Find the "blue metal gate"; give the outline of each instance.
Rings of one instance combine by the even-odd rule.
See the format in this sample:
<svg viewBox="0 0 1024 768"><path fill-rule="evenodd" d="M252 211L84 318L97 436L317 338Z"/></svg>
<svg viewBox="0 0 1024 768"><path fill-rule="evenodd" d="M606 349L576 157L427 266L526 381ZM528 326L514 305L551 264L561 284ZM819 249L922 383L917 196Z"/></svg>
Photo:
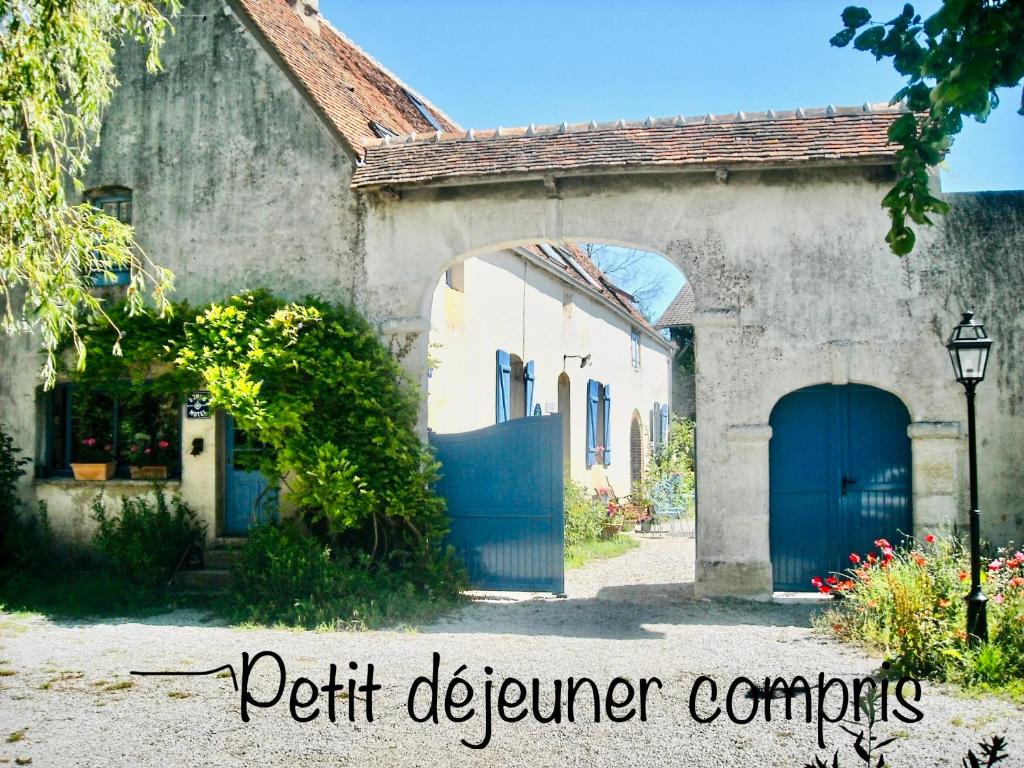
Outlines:
<svg viewBox="0 0 1024 768"><path fill-rule="evenodd" d="M465 559L472 585L478 589L564 593L564 528L561 415L519 418L471 432L430 436L442 468L438 491L445 498L451 521L450 541Z"/></svg>
<svg viewBox="0 0 1024 768"><path fill-rule="evenodd" d="M770 447L770 541L775 590L785 591L811 590L810 579L847 569L851 551L863 554L872 549L874 540L884 537L894 543L904 534L912 534L911 493L911 452L907 429L910 416L901 402L888 392L861 385L832 386L822 385L799 390L783 397L774 408L770 422L773 430Z"/></svg>

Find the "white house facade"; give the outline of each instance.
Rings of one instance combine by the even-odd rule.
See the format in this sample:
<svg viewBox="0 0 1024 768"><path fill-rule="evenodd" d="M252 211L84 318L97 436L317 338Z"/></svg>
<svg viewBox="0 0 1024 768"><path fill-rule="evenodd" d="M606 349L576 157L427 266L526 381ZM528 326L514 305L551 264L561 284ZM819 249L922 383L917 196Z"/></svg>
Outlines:
<svg viewBox="0 0 1024 768"><path fill-rule="evenodd" d="M505 250L454 264L437 283L432 300L428 386L428 427L435 433L463 432L526 416L560 413L563 427L563 467L567 476L591 488L609 488L618 496L627 496L642 470L642 460L648 449L652 413L670 400L668 368L672 347L637 311L628 295L614 287L581 249L572 245L544 245Z"/></svg>

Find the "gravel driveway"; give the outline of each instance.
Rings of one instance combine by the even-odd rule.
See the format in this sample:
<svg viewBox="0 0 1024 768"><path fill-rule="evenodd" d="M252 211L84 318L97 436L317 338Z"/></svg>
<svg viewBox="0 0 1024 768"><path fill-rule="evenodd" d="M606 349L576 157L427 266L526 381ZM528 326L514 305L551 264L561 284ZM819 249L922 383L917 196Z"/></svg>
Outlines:
<svg viewBox="0 0 1024 768"><path fill-rule="evenodd" d="M475 601L455 617L417 630L355 633L321 633L227 628L204 623L202 616L181 611L144 621L59 622L0 614L0 763L31 760L33 766L432 766L803 766L816 754L824 756L840 746L847 756L852 739L832 724L824 727L827 750L816 747L817 724L760 715L745 725L732 724L724 714L707 725L696 721L688 711L691 686L703 674L718 682L720 704L733 679L803 675L815 682L819 673L848 680L873 673L881 661L811 633L810 606L693 599L693 540L685 537L644 539L641 548L568 574L568 600L537 597ZM310 722L295 722L287 711L290 683L277 707L251 709L249 723L240 720L240 700L229 677L131 677L129 670L207 670L268 649L281 655L290 682L303 675L324 686L334 662L342 679L350 662L375 665L374 721L367 723L359 700L355 724L345 719L350 701L338 698L338 722L327 720L327 694L319 695L320 717ZM880 723L879 734L898 737L888 749L889 765L911 767L960 765L960 755L984 736L999 732L1009 737L1012 757L1005 767L1024 766L1024 709L1003 700L968 698L928 685L918 706L924 715L919 723ZM616 675L639 687L641 678L659 677L664 687L649 689L647 721L593 722L593 704L584 696L577 722L541 723L531 715L515 724L494 720L487 748L470 750L459 741L482 741L485 679L540 680L540 710L552 709L553 681L586 675L600 685L602 698ZM433 652L441 654L441 723L411 721L405 708L410 687L417 676L431 673ZM464 678L475 684L476 715L460 725L443 718L444 689L457 667L465 664ZM253 697L265 701L277 686L276 667L265 658L253 671ZM709 714L707 685L700 690L698 714ZM749 713L753 700L737 695L737 714ZM299 688L299 702L309 697L308 687Z"/></svg>

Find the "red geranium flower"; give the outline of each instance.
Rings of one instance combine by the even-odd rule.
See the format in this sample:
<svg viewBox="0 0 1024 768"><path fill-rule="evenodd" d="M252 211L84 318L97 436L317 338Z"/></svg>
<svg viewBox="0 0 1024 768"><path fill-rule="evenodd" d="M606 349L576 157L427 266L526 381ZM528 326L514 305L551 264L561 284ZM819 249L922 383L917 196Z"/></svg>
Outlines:
<svg viewBox="0 0 1024 768"><path fill-rule="evenodd" d="M839 582L836 576L832 575L832 576L827 577L826 582L830 585L835 585Z"/></svg>
<svg viewBox="0 0 1024 768"><path fill-rule="evenodd" d="M826 595L831 593L831 589L832 588L827 585L821 585L823 586L819 587L819 592Z"/></svg>
<svg viewBox="0 0 1024 768"><path fill-rule="evenodd" d="M818 577L815 577L811 579L811 581L812 585L818 588L820 588L823 584L822 580Z"/></svg>
<svg viewBox="0 0 1024 768"><path fill-rule="evenodd" d="M851 553L849 556L850 563L855 565L860 564L861 560L860 556L856 553Z"/></svg>
<svg viewBox="0 0 1024 768"><path fill-rule="evenodd" d="M936 538L933 534L929 534L925 536L925 541L930 544L935 542Z"/></svg>
<svg viewBox="0 0 1024 768"><path fill-rule="evenodd" d="M890 543L887 539L881 538L874 542L875 546L883 549L888 548L892 548Z"/></svg>

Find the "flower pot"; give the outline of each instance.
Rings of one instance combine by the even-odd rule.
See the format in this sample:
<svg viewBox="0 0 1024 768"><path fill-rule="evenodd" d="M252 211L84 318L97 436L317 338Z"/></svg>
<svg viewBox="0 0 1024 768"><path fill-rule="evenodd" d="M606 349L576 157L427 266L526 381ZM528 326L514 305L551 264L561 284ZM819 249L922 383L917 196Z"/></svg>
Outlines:
<svg viewBox="0 0 1024 768"><path fill-rule="evenodd" d="M159 480L168 478L168 467L161 465L141 466L143 467L130 466L130 477L134 480Z"/></svg>
<svg viewBox="0 0 1024 768"><path fill-rule="evenodd" d="M621 531L622 525L619 523L607 523L602 525L602 537L608 539L612 538Z"/></svg>
<svg viewBox="0 0 1024 768"><path fill-rule="evenodd" d="M648 518L648 519L641 521L640 528L641 532L646 533L650 533L652 526L652 520Z"/></svg>
<svg viewBox="0 0 1024 768"><path fill-rule="evenodd" d="M116 469L116 462L107 462L105 463L72 463L71 466L76 480L85 481L104 481L112 478Z"/></svg>

